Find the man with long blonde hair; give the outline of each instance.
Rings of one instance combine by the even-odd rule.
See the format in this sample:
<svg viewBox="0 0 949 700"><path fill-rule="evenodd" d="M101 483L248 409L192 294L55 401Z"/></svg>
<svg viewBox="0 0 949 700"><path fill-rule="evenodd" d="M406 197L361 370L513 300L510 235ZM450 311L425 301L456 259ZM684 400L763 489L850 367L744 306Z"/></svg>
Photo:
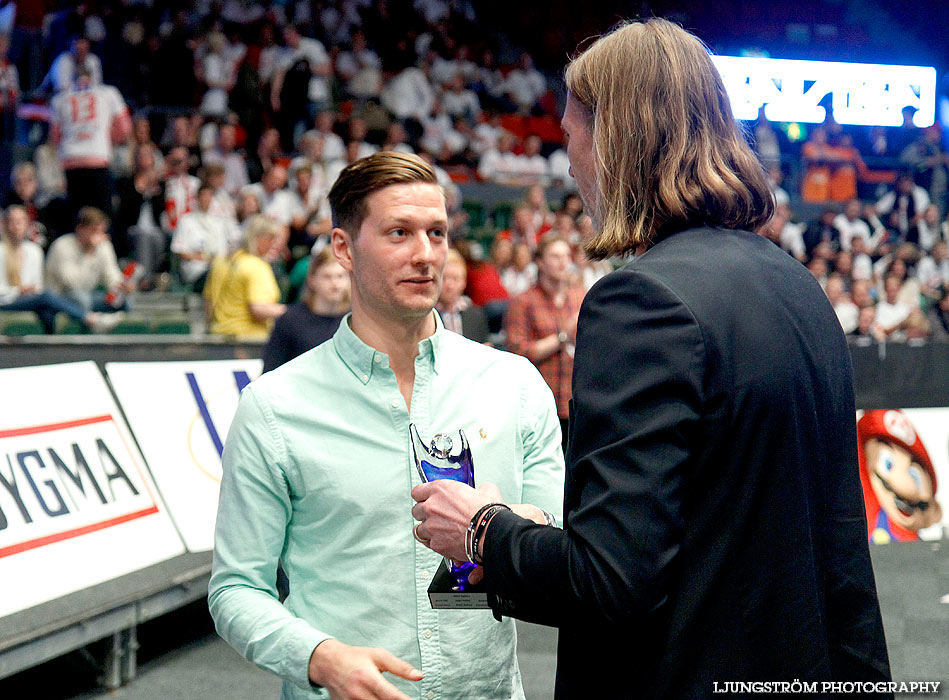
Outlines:
<svg viewBox="0 0 949 700"><path fill-rule="evenodd" d="M556 698L696 698L805 689L812 696L828 692L825 683L857 682L886 696L890 670L867 544L857 464L853 383L849 352L836 315L819 286L803 267L754 231L770 218L774 206L761 167L741 137L720 77L701 41L668 21L653 20L622 25L593 44L567 68L568 99L563 121L572 171L597 232L584 245L591 258L634 253L633 260L592 287L582 305L577 333L563 529L532 524L500 505L485 507L487 495L458 484L428 483L414 489L419 534L443 555L480 562L494 612L560 627Z"/></svg>

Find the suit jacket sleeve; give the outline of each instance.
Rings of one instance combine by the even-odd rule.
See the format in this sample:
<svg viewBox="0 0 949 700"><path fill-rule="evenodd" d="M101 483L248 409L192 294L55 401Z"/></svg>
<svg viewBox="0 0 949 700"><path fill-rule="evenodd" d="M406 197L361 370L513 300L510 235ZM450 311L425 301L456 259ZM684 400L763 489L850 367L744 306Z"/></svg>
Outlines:
<svg viewBox="0 0 949 700"><path fill-rule="evenodd" d="M689 465L702 411L705 355L701 331L693 315L675 294L647 274L626 268L601 280L587 295L580 312L573 387L573 405L565 491L565 526L563 530L533 525L509 513L501 513L492 521L484 547L485 579L494 612L557 626L581 619L615 622L635 618L655 610L666 599L668 574L674 566L683 531L681 508L683 476Z"/></svg>

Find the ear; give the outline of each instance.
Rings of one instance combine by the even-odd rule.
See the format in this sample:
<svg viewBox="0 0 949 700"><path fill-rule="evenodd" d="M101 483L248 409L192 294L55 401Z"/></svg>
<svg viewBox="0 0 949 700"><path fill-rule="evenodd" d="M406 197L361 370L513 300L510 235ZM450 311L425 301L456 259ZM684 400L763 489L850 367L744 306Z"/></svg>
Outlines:
<svg viewBox="0 0 949 700"><path fill-rule="evenodd" d="M331 245L334 256L340 265L348 272L353 272L354 268L353 261L353 241L347 232L340 228L333 228L331 235Z"/></svg>

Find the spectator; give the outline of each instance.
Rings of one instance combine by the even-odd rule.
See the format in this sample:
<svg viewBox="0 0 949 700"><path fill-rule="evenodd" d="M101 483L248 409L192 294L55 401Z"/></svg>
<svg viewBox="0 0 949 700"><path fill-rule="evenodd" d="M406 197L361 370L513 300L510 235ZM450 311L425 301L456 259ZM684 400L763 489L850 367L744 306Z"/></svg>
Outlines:
<svg viewBox="0 0 949 700"><path fill-rule="evenodd" d="M499 136L496 148L487 150L481 157L477 167L477 172L480 178L500 184L513 185L520 184L518 178L520 174L520 164L518 156L514 153L513 149L516 143L516 136L503 130Z"/></svg>
<svg viewBox="0 0 949 700"><path fill-rule="evenodd" d="M482 112L482 117L479 121L473 128L470 143L471 150L479 157L490 151L497 150L498 142L501 134L505 131L501 125L501 119L500 114L494 111Z"/></svg>
<svg viewBox="0 0 949 700"><path fill-rule="evenodd" d="M840 249L840 232L834 224L838 211L832 206L827 206L821 210L819 219L806 226L799 227L803 230L802 239L807 255L812 255L815 248L822 243L829 245L832 249Z"/></svg>
<svg viewBox="0 0 949 700"><path fill-rule="evenodd" d="M845 283L843 277L836 272L828 275L825 287L825 292L835 311L844 333L851 334L857 327L858 323L859 309L847 296L845 292Z"/></svg>
<svg viewBox="0 0 949 700"><path fill-rule="evenodd" d="M539 136L531 135L524 140L524 152L519 158L519 162L522 184L541 187L540 193L544 193L542 187L550 182L550 166L547 158L541 155L542 142Z"/></svg>
<svg viewBox="0 0 949 700"><path fill-rule="evenodd" d="M804 177L802 183L802 198L807 202L822 202L830 199L830 182L832 169L836 162L836 156L832 147L828 142L827 132L823 127L819 126L813 129L808 140L802 148L802 157L805 169Z"/></svg>
<svg viewBox="0 0 949 700"><path fill-rule="evenodd" d="M123 99L114 87L93 83L87 69L78 68L74 85L66 87L53 98L50 111L51 127L51 139L59 145L59 162L65 173L70 212L76 212L84 206L93 206L109 215L112 211L112 180L109 169L113 146L127 138L131 129L131 120Z"/></svg>
<svg viewBox="0 0 949 700"><path fill-rule="evenodd" d="M861 237L854 237L851 241L851 251L853 260L851 277L855 280L871 280L873 275L872 261L867 251L867 242Z"/></svg>
<svg viewBox="0 0 949 700"><path fill-rule="evenodd" d="M332 76L332 64L323 44L315 39L302 36L298 28L290 24L282 31L287 48L273 77L270 92L271 109L279 116L280 131L284 146L289 149L294 142L297 125L310 120L316 111L324 109L331 103L330 83Z"/></svg>
<svg viewBox="0 0 949 700"><path fill-rule="evenodd" d="M898 300L901 286L900 276L896 273L888 273L884 279L884 299L879 302L876 307L876 321L880 326L885 336L895 340L904 340L906 336L903 332L904 324L912 309L909 305L902 303Z"/></svg>
<svg viewBox="0 0 949 700"><path fill-rule="evenodd" d="M777 206L771 220L759 232L802 263L808 258L802 230L804 226L791 221L791 211L788 205L783 206Z"/></svg>
<svg viewBox="0 0 949 700"><path fill-rule="evenodd" d="M423 133L419 141L419 148L433 154L437 160L445 161L462 152L467 147L467 139L454 128L454 124L451 118L445 111L440 99L436 98L433 102L431 113L422 120Z"/></svg>
<svg viewBox="0 0 949 700"><path fill-rule="evenodd" d="M3 216L4 226L0 248L0 311L33 311L40 320L47 334L55 333L55 320L57 313L63 313L85 325L96 332L105 332L115 326L108 317L88 311L78 304L62 296L43 290L43 252L40 246L28 239L30 223L25 207L13 205L6 209ZM116 322L121 316L111 315Z"/></svg>
<svg viewBox="0 0 949 700"><path fill-rule="evenodd" d="M179 218L195 209L197 191L200 184L200 179L188 173L189 153L186 146L180 145L170 150L165 160L166 169L165 188L165 215L162 221L162 226L170 237L177 228Z"/></svg>
<svg viewBox="0 0 949 700"><path fill-rule="evenodd" d="M537 283L537 267L533 260L533 249L525 242L514 243L512 258L510 264L500 269L502 283L509 294L512 298L527 291Z"/></svg>
<svg viewBox="0 0 949 700"><path fill-rule="evenodd" d="M16 112L20 97L20 87L19 76L16 66L7 58L7 51L9 47L9 37L5 34L0 34L0 160L0 183L5 183L9 175L12 158L11 145L15 139L15 128Z"/></svg>
<svg viewBox="0 0 949 700"><path fill-rule="evenodd" d="M71 40L69 50L58 55L52 64L50 70L39 89L58 93L72 88L81 72L89 76L89 84L93 87L103 85L101 60L96 55L90 52L90 43L88 39L77 34Z"/></svg>
<svg viewBox="0 0 949 700"><path fill-rule="evenodd" d="M204 164L220 164L224 169L225 175L224 190L234 197L241 189L249 183L248 173L245 156L237 149L236 128L233 124L224 123L218 128L216 148L203 151L202 157Z"/></svg>
<svg viewBox="0 0 949 700"><path fill-rule="evenodd" d="M553 225L551 232L566 239L572 248L578 246L581 242L579 230L575 219L569 214L559 211L553 215Z"/></svg>
<svg viewBox="0 0 949 700"><path fill-rule="evenodd" d="M862 237L869 243L872 234L869 225L859 217L863 208L860 200L852 198L847 203L843 212L834 217L833 224L839 232L840 249L846 251L851 250L851 240L856 236Z"/></svg>
<svg viewBox="0 0 949 700"><path fill-rule="evenodd" d="M525 205L515 207L511 220L511 227L499 233L498 236L510 238L515 245L522 243L527 244L531 251L535 250L541 237L551 228L547 223L537 224L536 211Z"/></svg>
<svg viewBox="0 0 949 700"><path fill-rule="evenodd" d="M931 201L936 203L940 210L946 210L946 196L949 183L949 158L942 144L942 129L937 123L922 130L922 136L906 147L900 155L900 162L912 169L915 184L926 190Z"/></svg>
<svg viewBox="0 0 949 700"><path fill-rule="evenodd" d="M156 167L161 171L164 166L162 150L153 141L151 137L151 125L149 119L143 115L133 117L130 137L123 143L116 146L113 150L113 155L110 167L115 177L128 177L134 172L134 152L136 147L141 144L145 144L152 149Z"/></svg>
<svg viewBox="0 0 949 700"><path fill-rule="evenodd" d="M486 47L481 54L480 61L477 67L477 75L472 86L478 96L482 106L491 108L493 110L501 108L506 101L513 107L513 104L502 98L505 81L504 76L495 63L494 53Z"/></svg>
<svg viewBox="0 0 949 700"><path fill-rule="evenodd" d="M881 342L887 338L881 326L876 319L876 307L871 305L860 307L858 317L857 327L851 332L850 336L857 339L863 338L863 339Z"/></svg>
<svg viewBox="0 0 949 700"><path fill-rule="evenodd" d="M471 299L463 294L467 283L467 268L464 258L456 249L449 249L442 278L442 288L435 307L441 318L446 330L458 333L471 340L481 343L486 342L489 336L487 319L482 309L472 303Z"/></svg>
<svg viewBox="0 0 949 700"><path fill-rule="evenodd" d="M389 80L383 88L380 97L383 106L397 119L404 123L408 120L413 120L420 134L421 128L421 123L431 111L435 98L435 92L422 69L409 65Z"/></svg>
<svg viewBox="0 0 949 700"><path fill-rule="evenodd" d="M294 196L290 211L291 215L290 226L290 249L297 245L312 246L320 236L327 236L332 228L331 217L327 195L328 189L324 182L314 187L313 178L314 167L307 162L298 164L293 171L293 189L289 192ZM322 167L319 171L322 179Z"/></svg>
<svg viewBox="0 0 949 700"><path fill-rule="evenodd" d="M833 268L834 272L841 277L844 287L844 291L849 291L853 280L853 255L851 251L841 250L835 256L833 260Z"/></svg>
<svg viewBox="0 0 949 700"><path fill-rule="evenodd" d="M898 249L890 259L886 262L882 276L882 281L878 284L881 294L881 298L885 296L885 282L887 277L894 276L899 282L898 301L911 309L920 307L920 284L914 275L910 275L910 265L914 263L917 258L917 249L911 244L906 244ZM886 260L884 257L878 264Z"/></svg>
<svg viewBox="0 0 949 700"><path fill-rule="evenodd" d="M161 143L166 153L170 153L173 149L180 147L187 149L187 171L193 173L201 164L201 148L199 140L200 115L194 114L195 121L185 115L177 115L168 121L161 139Z"/></svg>
<svg viewBox="0 0 949 700"><path fill-rule="evenodd" d="M323 137L322 152L322 162L328 163L345 157L345 142L334 130L335 115L332 111L324 110L317 114L314 121L315 126L314 131Z"/></svg>
<svg viewBox="0 0 949 700"><path fill-rule="evenodd" d="M929 317L930 326L933 339L943 340L941 341L949 340L949 285L942 289L939 299L930 312Z"/></svg>
<svg viewBox="0 0 949 700"><path fill-rule="evenodd" d="M205 86L205 90L199 107L201 114L213 118L222 118L226 116L228 105L228 93L234 85L234 73L233 66L227 54L227 41L225 35L215 31L208 34L206 38L206 52L197 64L199 69L198 76Z"/></svg>
<svg viewBox="0 0 949 700"><path fill-rule="evenodd" d="M161 225L166 206L165 189L154 158L154 151L149 144L140 144L135 150L133 157L134 173L129 177L120 179L117 183L118 204L113 227L113 240L120 242L116 249L116 254L125 257L130 253L141 266L144 272L142 282L146 288L153 284L155 274L164 267L167 257L168 238Z"/></svg>
<svg viewBox="0 0 949 700"><path fill-rule="evenodd" d="M381 150L386 151L391 151L414 154L415 150L408 142L409 138L408 134L401 122L393 121L387 129L386 138Z"/></svg>
<svg viewBox="0 0 949 700"><path fill-rule="evenodd" d="M200 179L211 187L213 192L212 201L209 211L212 214L236 223L236 208L235 201L225 188L227 174L224 166L219 163L209 163L203 169Z"/></svg>
<svg viewBox="0 0 949 700"><path fill-rule="evenodd" d="M757 118L752 124L753 147L766 170L770 172L774 168L780 169L781 163L781 135L774 129L765 112L766 105L762 105L759 109Z"/></svg>
<svg viewBox="0 0 949 700"><path fill-rule="evenodd" d="M210 184L202 184L198 189L196 201L196 210L183 215L171 241L170 249L180 262L178 268L181 281L199 294L203 289L211 262L217 257L227 257L235 248L240 231L236 224L210 212L215 190Z"/></svg>
<svg viewBox="0 0 949 700"><path fill-rule="evenodd" d="M547 86L546 81L541 73L535 69L532 57L526 52L521 55L518 66L508 74L501 88L502 93L515 105L518 111L523 114L531 113L536 108L538 101L547 93Z"/></svg>
<svg viewBox="0 0 949 700"><path fill-rule="evenodd" d="M767 170L767 175L769 188L774 197L776 206L789 205L790 198L787 192L782 186L784 179L784 173L781 167L772 165Z"/></svg>
<svg viewBox="0 0 949 700"><path fill-rule="evenodd" d="M263 372L267 372L285 363L328 340L333 336L349 306L350 286L348 275L336 260L330 248L326 247L317 254L310 256L307 274L300 301L289 306L286 312L275 321L273 330L263 354Z"/></svg>
<svg viewBox="0 0 949 700"><path fill-rule="evenodd" d="M279 227L277 223L260 214L249 220L242 247L226 258L218 258L213 262L209 276L203 292L208 313L210 333L265 339L269 336L274 320L284 314L286 307L280 303L280 291L273 271L267 258L272 256L272 250L279 240Z"/></svg>
<svg viewBox="0 0 949 700"><path fill-rule="evenodd" d="M59 159L58 146L49 139L37 147L33 155L33 163L35 167L37 186L37 206L44 207L58 199L60 208L65 210L66 204L66 181L65 174ZM57 232L62 232L61 228L57 227ZM70 220L65 226L72 225Z"/></svg>
<svg viewBox="0 0 949 700"><path fill-rule="evenodd" d="M932 300L938 299L940 290L944 288L949 288L949 255L947 255L947 241L939 240L933 245L929 254L920 260L917 270L917 277L920 283L922 293L928 298Z"/></svg>
<svg viewBox="0 0 949 700"><path fill-rule="evenodd" d="M456 74L450 80L441 96L441 100L445 111L449 116L466 119L469 123L474 124L480 120L481 114L481 106L476 94L465 87L465 78L460 74Z"/></svg>
<svg viewBox="0 0 949 700"><path fill-rule="evenodd" d="M261 135L254 153L250 154L247 159L247 169L248 177L251 182L259 182L266 171L275 165L288 162L281 146L280 133L276 128L267 128Z"/></svg>
<svg viewBox="0 0 949 700"><path fill-rule="evenodd" d="M901 155L904 150L912 144L916 142L919 136L919 130L914 121L918 109L911 105L907 105L901 110L903 121L901 125L895 129L891 129L888 135L889 151L891 155Z"/></svg>
<svg viewBox="0 0 949 700"><path fill-rule="evenodd" d="M261 213L286 227L290 226L295 201L292 193L285 189L288 179L287 169L283 165L275 164L267 169L260 182L247 186L241 193L253 193L259 200Z"/></svg>
<svg viewBox="0 0 949 700"><path fill-rule="evenodd" d="M930 198L925 189L916 185L911 174L905 172L898 175L894 188L885 194L875 205L876 215L883 216L891 214L895 215L897 228L901 239L917 243L919 239L912 241L910 236L911 228L916 226L930 203Z"/></svg>
<svg viewBox="0 0 949 700"><path fill-rule="evenodd" d="M939 214L939 210L936 204L930 204L923 212L915 227L911 228L907 240L911 242L918 242L919 247L924 251L930 250L938 239L939 241L941 237Z"/></svg>
<svg viewBox="0 0 949 700"><path fill-rule="evenodd" d="M260 49L257 67L257 71L261 84L269 85L279 66L284 49L276 42L274 24L268 20L260 24L259 34L257 43Z"/></svg>
<svg viewBox="0 0 949 700"><path fill-rule="evenodd" d="M536 261L538 272L537 284L526 292L513 298L509 306L505 323L508 349L512 352L525 356L537 367L550 387L556 400L565 448L566 442L574 348L578 315L584 293L581 287L570 283L571 252L569 244L561 238L549 236L541 241L537 249Z"/></svg>
<svg viewBox="0 0 949 700"><path fill-rule="evenodd" d="M613 265L608 261L604 260L592 261L587 255L582 245L576 245L573 250L573 260L578 281L584 292L588 291L595 283L614 270Z"/></svg>
<svg viewBox="0 0 949 700"><path fill-rule="evenodd" d="M350 48L339 53L336 58L336 71L344 83L344 90L350 96L362 102L379 97L382 87L382 64L377 54L368 47L364 33L357 29L352 34Z"/></svg>
<svg viewBox="0 0 949 700"><path fill-rule="evenodd" d="M87 312L114 313L126 307L125 296L134 291L134 286L125 278L118 266L114 249L107 233L109 219L103 212L92 207L83 207L78 213L74 233L64 235L55 240L49 250L45 269L46 287L55 294L66 296L77 303ZM114 297L121 300L114 304L109 301Z"/></svg>
<svg viewBox="0 0 949 700"><path fill-rule="evenodd" d="M869 279L858 279L853 282L851 290L851 299L858 308L863 308L867 306L875 306L876 302L873 295L875 291Z"/></svg>
<svg viewBox="0 0 949 700"><path fill-rule="evenodd" d="M27 213L30 224L27 236L29 240L44 247L48 244L46 223L49 219L49 215L43 208L38 198L38 186L35 167L28 161L22 161L14 166L11 176L12 188L7 193L2 206L21 205Z"/></svg>
<svg viewBox="0 0 949 700"><path fill-rule="evenodd" d="M532 213L533 221L533 226L537 233L537 238L542 236L554 226L555 218L547 200L546 193L543 186L539 184L532 184L527 187L524 198L524 206ZM525 147L532 139L536 139L536 144L539 148L540 141L538 137L528 137Z"/></svg>
<svg viewBox="0 0 949 700"><path fill-rule="evenodd" d="M497 333L501 332L504 317L509 301L509 295L502 283L499 271L492 261L482 260L476 257L468 241L463 239L455 241L455 246L465 259L467 267L467 284L464 292L472 301L476 305L484 309L488 322L490 333Z"/></svg>
<svg viewBox="0 0 949 700"><path fill-rule="evenodd" d="M367 141L368 131L368 126L365 119L357 116L352 116L349 121L348 126L348 142L356 141L359 145L358 150L358 158L364 158L378 151L378 147L372 144Z"/></svg>

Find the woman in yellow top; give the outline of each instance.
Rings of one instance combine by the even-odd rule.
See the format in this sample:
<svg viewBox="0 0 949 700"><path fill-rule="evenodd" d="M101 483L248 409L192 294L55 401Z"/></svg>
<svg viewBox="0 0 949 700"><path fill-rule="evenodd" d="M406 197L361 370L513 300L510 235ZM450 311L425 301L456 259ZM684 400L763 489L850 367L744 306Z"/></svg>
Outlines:
<svg viewBox="0 0 949 700"><path fill-rule="evenodd" d="M213 263L204 293L212 333L265 339L269 336L274 320L287 310L284 304L279 303L280 291L272 269L266 257L280 236L280 224L258 214L249 221L242 247L230 256L219 258Z"/></svg>

